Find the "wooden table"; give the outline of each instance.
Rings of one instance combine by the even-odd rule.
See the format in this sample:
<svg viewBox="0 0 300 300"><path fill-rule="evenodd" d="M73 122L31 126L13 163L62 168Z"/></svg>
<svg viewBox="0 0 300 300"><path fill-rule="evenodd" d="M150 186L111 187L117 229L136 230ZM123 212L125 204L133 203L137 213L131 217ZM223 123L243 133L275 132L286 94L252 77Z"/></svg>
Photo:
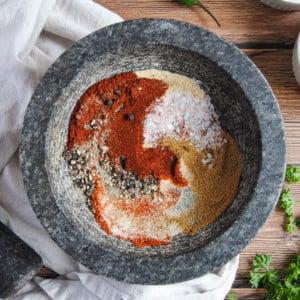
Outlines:
<svg viewBox="0 0 300 300"><path fill-rule="evenodd" d="M120 15L126 20L141 18L170 18L189 22L207 28L217 34L238 46L245 53L249 56L263 73L272 87L278 99L285 122L287 142L287 163L300 165L300 89L296 82L292 71L291 58L294 41L300 29L300 12L283 12L275 10L263 5L259 0L202 0L214 14L221 24L221 28L205 13L197 7L189 8L179 4L174 0L96 0L101 4ZM235 282L231 291L238 299L262 299L263 289L252 289L249 284L249 272L252 260L257 253L269 253L275 260L274 266L278 268L284 268L294 254L300 251L300 229L289 235L283 231L284 218L281 211L277 208L272 214L256 237L241 254L240 263ZM300 199L300 184L293 186L293 197ZM300 216L300 202L295 206L295 214ZM40 273L45 276L50 275L45 269Z"/></svg>

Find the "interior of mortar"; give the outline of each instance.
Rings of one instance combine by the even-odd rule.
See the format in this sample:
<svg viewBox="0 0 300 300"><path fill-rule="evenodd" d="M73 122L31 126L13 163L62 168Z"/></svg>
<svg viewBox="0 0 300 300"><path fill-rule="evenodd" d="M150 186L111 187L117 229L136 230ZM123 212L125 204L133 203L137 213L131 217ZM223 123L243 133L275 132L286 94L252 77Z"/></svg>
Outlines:
<svg viewBox="0 0 300 300"><path fill-rule="evenodd" d="M207 58L191 51L171 46L159 45L124 48L117 51L101 56L97 61L84 66L73 81L64 91L54 108L46 135L46 167L48 171L49 179L53 194L60 208L72 224L82 233L98 243L100 247L109 248L113 247L118 252L144 256L170 256L183 253L205 245L223 232L238 218L244 206L251 198L259 175L261 162L261 140L259 127L256 116L249 101L239 85L218 65ZM162 246L137 248L127 241L106 235L99 227L87 206L81 192L75 188L68 173L67 163L62 156L66 143L70 116L77 101L87 88L102 79L127 71L145 70L146 69L155 69L164 70L184 75L199 81L201 86L212 99L215 109L220 117L221 125L224 129L230 132L237 142L242 153L244 165L238 193L232 204L213 222L192 236L186 235L179 235L173 238L172 244Z"/></svg>

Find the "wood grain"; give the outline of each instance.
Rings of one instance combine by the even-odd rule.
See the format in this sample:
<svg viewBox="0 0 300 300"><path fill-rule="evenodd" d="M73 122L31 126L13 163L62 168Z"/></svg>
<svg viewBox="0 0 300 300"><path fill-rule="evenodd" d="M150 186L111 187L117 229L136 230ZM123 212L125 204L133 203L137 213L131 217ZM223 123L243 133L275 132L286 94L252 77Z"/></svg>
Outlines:
<svg viewBox="0 0 300 300"><path fill-rule="evenodd" d="M229 294L230 294L236 297L237 299L242 300L262 300L266 292L264 289L260 289L244 288L243 289L237 288L232 288ZM228 298L229 297L225 298L228 299Z"/></svg>
<svg viewBox="0 0 300 300"><path fill-rule="evenodd" d="M198 7L189 8L182 5L173 0L156 0L152 1L146 0L138 0L134 1L128 0L120 1L98 0L99 3L119 14L126 20L138 18L170 18L185 21L208 28L230 41L236 43L254 42L257 43L273 43L292 44L299 30L300 16L300 12L283 12L275 10L265 6L258 0L204 0L202 1L211 11L217 18L221 24L220 29L210 17Z"/></svg>
<svg viewBox="0 0 300 300"><path fill-rule="evenodd" d="M291 62L292 50L295 39L300 29L300 12L284 12L272 9L264 5L258 0L206 0L202 1L214 14L221 24L221 28L204 12L199 8L189 8L182 5L173 0L156 0L152 1L146 0L116 0L112 1L106 0L98 0L97 2L120 15L126 20L141 18L170 18L185 21L205 27L238 46L245 54L249 56L261 71L271 86L277 98L283 117L286 130L287 152L287 163L300 166L300 89L294 77ZM263 299L264 289L251 289L249 283L249 274L252 259L259 253L268 253L273 256L275 268L281 269L287 266L294 254L300 251L300 229L291 234L287 234L283 229L285 222L281 210L277 207L253 241L244 249L240 256L240 263L235 282L231 291L238 299L249 300ZM300 199L300 184L292 186L294 199ZM47 277L58 276L47 269L42 269L39 275ZM297 203L294 208L295 215L300 216L300 203Z"/></svg>
<svg viewBox="0 0 300 300"><path fill-rule="evenodd" d="M300 89L296 81L293 73L291 60L292 54L292 49L247 49L243 50L253 61L261 71L268 81L272 88L279 102L280 106L285 122L298 122L300 119Z"/></svg>

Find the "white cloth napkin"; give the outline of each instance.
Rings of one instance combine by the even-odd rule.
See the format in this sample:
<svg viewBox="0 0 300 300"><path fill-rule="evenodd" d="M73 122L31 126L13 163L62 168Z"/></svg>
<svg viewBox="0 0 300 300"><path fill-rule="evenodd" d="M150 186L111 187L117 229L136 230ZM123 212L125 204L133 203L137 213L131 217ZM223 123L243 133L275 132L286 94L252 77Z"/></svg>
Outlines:
<svg viewBox="0 0 300 300"><path fill-rule="evenodd" d="M75 261L56 245L40 224L31 208L25 193L18 158L18 148L24 114L37 83L54 60L74 42L95 30L110 24L122 21L119 16L90 0L0 0L0 124L0 220L9 227L19 236L42 256L44 264L63 276L56 279L43 279L37 276L12 298L17 299L81 299L126 300L133 299L142 300L159 299L219 300L224 299L231 286L235 276L238 264L238 256L219 270L214 273L210 273L193 280L171 285L148 286L128 284L95 274Z"/></svg>

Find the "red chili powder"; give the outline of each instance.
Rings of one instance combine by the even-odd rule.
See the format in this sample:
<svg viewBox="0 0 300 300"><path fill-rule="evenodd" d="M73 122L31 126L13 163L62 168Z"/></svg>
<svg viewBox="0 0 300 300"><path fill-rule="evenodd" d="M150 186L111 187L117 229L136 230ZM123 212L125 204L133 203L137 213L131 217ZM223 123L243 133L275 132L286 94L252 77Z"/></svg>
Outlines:
<svg viewBox="0 0 300 300"><path fill-rule="evenodd" d="M171 240L171 238L168 238L165 240L164 241L152 238L140 237L136 238L128 238L127 240L131 241L134 245L138 247L155 246L165 245L170 244Z"/></svg>
<svg viewBox="0 0 300 300"><path fill-rule="evenodd" d="M107 139L106 144L109 148L109 152L112 162L117 165L120 161L120 157L126 157L126 170L136 173L141 179L151 175L159 179L171 179L174 184L182 186L186 185L186 181L181 175L179 168L179 163L173 152L166 147L159 146L154 148L143 148L143 123L147 114L147 110L158 99L164 95L168 87L167 84L160 80L143 78L139 79L131 72L118 75L112 78L101 81L98 85L98 92L103 94L109 91L119 91L119 96L112 106L111 117L109 121L109 127L111 131ZM121 111L114 113L114 110L121 106Z"/></svg>
<svg viewBox="0 0 300 300"><path fill-rule="evenodd" d="M112 233L107 223L103 217L103 209L102 202L100 197L103 196L104 192L104 189L102 183L101 185L101 180L100 178L96 178L95 183L96 181L96 187L93 194L92 195L93 207L95 211L94 215L95 219L100 226L108 235L112 235Z"/></svg>
<svg viewBox="0 0 300 300"><path fill-rule="evenodd" d="M126 157L126 170L136 173L141 179L151 175L158 179L171 179L174 184L180 186L186 186L187 182L183 177L180 171L180 165L176 156L168 147L158 146L154 148L143 148L143 125L148 109L158 99L164 95L168 87L162 80L143 78L138 79L134 72L126 72L101 81L88 89L78 102L75 107L70 120L67 150L73 149L74 145L81 145L91 139L94 130L88 128L92 120L107 117L109 118L108 123L110 131L106 143L109 148L109 154L113 164L120 164L121 157Z"/></svg>

